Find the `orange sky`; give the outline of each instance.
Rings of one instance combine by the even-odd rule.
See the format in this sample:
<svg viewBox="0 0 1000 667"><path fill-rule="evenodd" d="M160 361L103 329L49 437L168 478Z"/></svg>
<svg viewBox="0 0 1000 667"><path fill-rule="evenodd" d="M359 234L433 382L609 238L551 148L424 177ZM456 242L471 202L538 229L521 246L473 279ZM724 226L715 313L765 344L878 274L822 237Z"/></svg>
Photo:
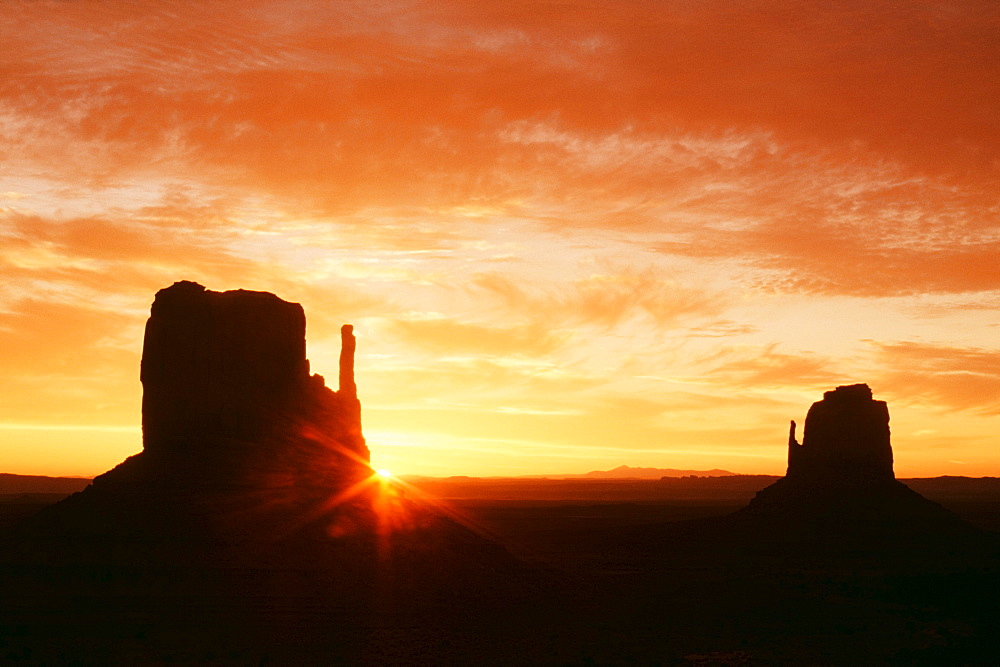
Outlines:
<svg viewBox="0 0 1000 667"><path fill-rule="evenodd" d="M788 424L837 383L867 382L889 404L898 475L1000 475L1000 8L993 0L901 2L769 0L608 2L3 2L0 14L0 472L92 476L141 448L139 360L144 322L155 291L183 278L217 289L269 290L306 307L311 367L335 379L340 323L353 322L358 336L358 384L373 461L398 473L487 475L577 472L628 465L782 473Z"/></svg>

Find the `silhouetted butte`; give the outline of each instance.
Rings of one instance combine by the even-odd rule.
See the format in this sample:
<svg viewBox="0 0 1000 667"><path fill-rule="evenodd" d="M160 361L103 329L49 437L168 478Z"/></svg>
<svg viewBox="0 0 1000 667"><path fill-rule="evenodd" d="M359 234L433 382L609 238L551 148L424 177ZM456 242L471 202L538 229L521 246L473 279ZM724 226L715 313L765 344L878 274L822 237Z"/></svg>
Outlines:
<svg viewBox="0 0 1000 667"><path fill-rule="evenodd" d="M300 304L286 302L269 293L248 291L212 292L193 282L181 281L157 293L146 328L141 371L144 456L156 460L157 467L170 468L214 484L345 487L369 476L369 453L361 432L361 408L353 376L354 335L351 325L343 326L340 389L332 392L321 375L310 375L305 346L305 316Z"/></svg>
<svg viewBox="0 0 1000 667"><path fill-rule="evenodd" d="M814 403L808 411L802 444L795 439L795 421L791 422L788 446L788 464L786 476L759 492L749 505L738 513L739 518L761 528L794 529L810 534L822 534L826 531L873 531L877 533L901 530L920 531L943 526L957 526L960 522L952 513L923 497L894 478L888 407L884 401L875 400L867 384L854 384L825 392L823 400Z"/></svg>
<svg viewBox="0 0 1000 667"><path fill-rule="evenodd" d="M344 558L365 569L369 561L395 554L397 570L413 569L423 573L412 580L428 579L427 568L473 571L514 563L503 549L427 506L404 498L399 488L375 479L361 427L361 409L354 376L355 339L351 325L343 326L338 391L328 389L322 376L311 374L305 346L305 316L301 306L268 293L242 290L216 292L184 280L157 292L146 327L141 365L143 450L94 480L90 487L41 512L23 529L50 546L61 540L60 557L118 560L168 558L201 562L207 557L226 562L236 553L243 564L328 568L344 567Z"/></svg>

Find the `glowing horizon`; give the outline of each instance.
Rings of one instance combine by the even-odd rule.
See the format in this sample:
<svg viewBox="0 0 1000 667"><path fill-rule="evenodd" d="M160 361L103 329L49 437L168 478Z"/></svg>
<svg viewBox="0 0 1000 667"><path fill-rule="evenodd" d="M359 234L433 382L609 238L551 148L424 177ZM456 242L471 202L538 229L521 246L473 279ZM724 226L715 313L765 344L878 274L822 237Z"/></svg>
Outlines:
<svg viewBox="0 0 1000 667"><path fill-rule="evenodd" d="M95 476L141 449L139 364L143 327L155 291L185 278L213 290L260 289L304 305L312 371L336 378L340 324L356 325L358 390L373 461L397 474L466 475L576 473L622 465L782 474L788 425L836 385L866 382L889 407L897 476L1000 475L1000 191L1000 66L995 56L1000 7L984 0L881 8L859 0L791 6L780 1L695 3L338 3L255 1L176 4L158 2L6 3L0 7L0 161L0 473Z"/></svg>

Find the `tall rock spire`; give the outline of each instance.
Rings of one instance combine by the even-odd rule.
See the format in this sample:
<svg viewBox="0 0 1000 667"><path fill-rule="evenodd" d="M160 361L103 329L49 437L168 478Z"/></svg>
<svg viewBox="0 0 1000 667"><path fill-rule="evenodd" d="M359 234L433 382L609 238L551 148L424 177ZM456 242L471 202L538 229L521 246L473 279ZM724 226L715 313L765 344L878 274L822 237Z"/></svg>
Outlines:
<svg viewBox="0 0 1000 667"><path fill-rule="evenodd" d="M357 389L354 377L354 358L356 346L356 341L353 331L353 326L349 324L344 324L341 329L341 335L342 343L339 366L339 393L345 396L356 397L357 393Z"/></svg>

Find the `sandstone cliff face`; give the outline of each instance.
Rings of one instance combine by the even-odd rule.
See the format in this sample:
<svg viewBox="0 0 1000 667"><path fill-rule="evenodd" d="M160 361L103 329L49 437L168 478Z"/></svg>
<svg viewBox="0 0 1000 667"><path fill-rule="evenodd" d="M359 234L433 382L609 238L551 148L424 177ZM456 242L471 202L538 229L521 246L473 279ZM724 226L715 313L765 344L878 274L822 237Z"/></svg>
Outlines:
<svg viewBox="0 0 1000 667"><path fill-rule="evenodd" d="M96 478L88 488L41 513L34 525L39 534L110 537L159 544L188 542L190 546L217 539L235 543L276 540L314 524L312 531L322 534L335 522L351 522L363 527L373 523L369 504L356 489L371 491L369 454L361 428L361 409L353 378L354 335L350 324L342 328L341 389L329 389L321 375L310 375L305 343L305 318L302 307L269 293L240 290L219 293L185 280L157 292L146 327L141 368L143 451Z"/></svg>
<svg viewBox="0 0 1000 667"><path fill-rule="evenodd" d="M787 476L794 479L813 480L834 478L884 480L894 479L892 450L890 443L889 414L886 402L873 400L871 389L865 384L856 384L825 392L823 400L813 404L806 417L804 438L801 445L795 441L793 421L790 437Z"/></svg>
<svg viewBox="0 0 1000 667"><path fill-rule="evenodd" d="M221 293L210 291L195 283L184 281L157 292L146 326L140 375L143 386L142 418L145 450L151 452L171 452L192 447L194 442L212 438L252 442L268 434L278 415L289 410L303 393L309 375L305 352L305 318L302 307L266 293L241 290Z"/></svg>
<svg viewBox="0 0 1000 667"><path fill-rule="evenodd" d="M887 403L873 399L871 390L866 384L854 384L825 392L823 400L814 403L808 412L802 444L795 439L795 422L791 423L788 446L788 467L786 476L758 493L748 506L736 514L740 519L752 522L754 530L803 531L816 537L830 537L866 530L871 535L887 535L905 525L912 527L932 522L949 524L958 522L957 518L939 505L927 500L894 478L891 441Z"/></svg>
<svg viewBox="0 0 1000 667"><path fill-rule="evenodd" d="M159 460L162 466L195 469L198 476L217 482L238 481L249 483L346 485L368 475L369 454L361 432L360 409L353 378L354 337L350 325L344 326L341 365L341 391L333 392L319 375L310 375L305 342L305 317L301 305L287 302L270 293L246 291L213 292L193 282L182 281L157 293L147 322L141 366L144 454Z"/></svg>
<svg viewBox="0 0 1000 667"><path fill-rule="evenodd" d="M406 498L399 485L378 480L369 466L354 375L355 339L351 325L343 326L338 390L327 387L323 376L310 374L305 352L305 320L301 306L268 293L239 290L219 293L185 280L157 292L147 324L142 362L144 450L95 479L89 487L46 509L22 525L23 560L132 566L234 568L260 578L265 595L273 583L272 572L310 572L366 599L373 599L376 578L385 576L380 567L391 560L399 580L392 583L399 597L452 595L454 586L506 585L521 567L505 550L426 505Z"/></svg>

